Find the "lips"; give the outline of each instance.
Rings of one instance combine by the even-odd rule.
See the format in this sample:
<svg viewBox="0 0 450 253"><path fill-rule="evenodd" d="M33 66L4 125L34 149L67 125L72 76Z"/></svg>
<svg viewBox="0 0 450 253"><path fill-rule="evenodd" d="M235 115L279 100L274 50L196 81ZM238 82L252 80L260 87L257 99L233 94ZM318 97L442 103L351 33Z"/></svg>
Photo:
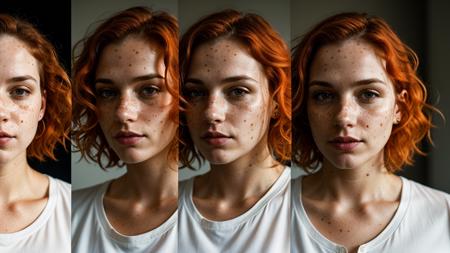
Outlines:
<svg viewBox="0 0 450 253"><path fill-rule="evenodd" d="M9 133L2 131L0 131L0 146L3 146L10 142L13 138L15 138L14 136L9 134Z"/></svg>
<svg viewBox="0 0 450 253"><path fill-rule="evenodd" d="M356 148L361 142L364 142L362 140L348 136L339 136L334 138L330 141L329 142L332 146L341 151L346 152L350 152Z"/></svg>
<svg viewBox="0 0 450 253"><path fill-rule="evenodd" d="M145 135L140 134L130 131L121 131L114 136L114 137L120 144L128 146L130 145L134 145L141 141L145 136Z"/></svg>
<svg viewBox="0 0 450 253"><path fill-rule="evenodd" d="M217 131L209 131L200 136L202 137L201 138L209 144L215 146L222 146L226 144L231 138L231 136L227 135Z"/></svg>

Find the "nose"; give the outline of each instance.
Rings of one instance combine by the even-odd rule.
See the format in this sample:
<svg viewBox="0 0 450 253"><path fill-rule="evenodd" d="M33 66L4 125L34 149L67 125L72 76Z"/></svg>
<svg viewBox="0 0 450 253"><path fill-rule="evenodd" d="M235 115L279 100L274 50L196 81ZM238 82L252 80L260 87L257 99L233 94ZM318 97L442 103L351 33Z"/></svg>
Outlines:
<svg viewBox="0 0 450 253"><path fill-rule="evenodd" d="M224 121L226 116L227 106L225 102L225 99L223 98L219 95L211 95L208 100L207 103L205 110L205 117L207 122L210 123L219 123Z"/></svg>
<svg viewBox="0 0 450 253"><path fill-rule="evenodd" d="M138 98L137 98L131 94L123 94L120 98L117 106L115 112L116 119L120 122L124 123L136 121L139 115L140 107Z"/></svg>
<svg viewBox="0 0 450 253"><path fill-rule="evenodd" d="M351 96L347 97L343 97L341 98L339 103L337 106L337 110L335 113L335 126L339 128L351 128L355 126L356 125L358 110L357 104Z"/></svg>
<svg viewBox="0 0 450 253"><path fill-rule="evenodd" d="M10 117L10 110L12 106L12 105L8 103L7 99L3 97L0 97L0 122L5 122L9 121Z"/></svg>

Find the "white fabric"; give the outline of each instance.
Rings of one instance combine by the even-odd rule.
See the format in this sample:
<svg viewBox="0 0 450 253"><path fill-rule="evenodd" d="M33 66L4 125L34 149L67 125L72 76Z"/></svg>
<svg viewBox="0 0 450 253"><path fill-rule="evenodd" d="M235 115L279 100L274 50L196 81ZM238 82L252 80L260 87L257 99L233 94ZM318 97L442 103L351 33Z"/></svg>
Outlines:
<svg viewBox="0 0 450 253"><path fill-rule="evenodd" d="M358 252L361 253L424 253L428 252L439 253L450 253L450 195L430 188L404 178L402 178L402 190L400 204L394 216L388 225L380 234L370 241L360 246ZM293 199L291 252L312 253L316 253L346 252L346 249L342 246L332 242L319 233L312 224L308 218L301 201L301 183L302 177L294 180L292 184L292 199Z"/></svg>
<svg viewBox="0 0 450 253"><path fill-rule="evenodd" d="M70 220L71 186L67 183L49 176L49 195L47 203L42 212L32 224L20 231L12 233L0 234L0 252L11 253L32 253L53 252L70 253Z"/></svg>
<svg viewBox="0 0 450 253"><path fill-rule="evenodd" d="M192 198L193 179L185 181L180 184L179 210L179 238L178 253L239 253L237 252L261 253L268 252L275 253L289 252L290 224L290 168L287 167L265 195L252 207L247 211L239 216L227 221L212 221L205 218L201 215L194 205Z"/></svg>
<svg viewBox="0 0 450 253"><path fill-rule="evenodd" d="M73 192L72 213L72 253L141 253L158 252L169 253L176 252L177 242L177 229L176 225L177 217L177 211L171 217L158 227L148 232L139 235L131 236L126 236L121 234L113 228L107 219L104 209L103 202L104 195L110 182L109 181L102 184Z"/></svg>

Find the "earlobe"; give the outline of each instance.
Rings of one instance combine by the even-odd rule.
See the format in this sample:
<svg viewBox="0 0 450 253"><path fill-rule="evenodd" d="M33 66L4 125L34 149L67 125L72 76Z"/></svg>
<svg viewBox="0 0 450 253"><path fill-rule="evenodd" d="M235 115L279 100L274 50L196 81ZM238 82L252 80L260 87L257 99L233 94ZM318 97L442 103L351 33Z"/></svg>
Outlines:
<svg viewBox="0 0 450 253"><path fill-rule="evenodd" d="M397 99L395 107L395 117L393 122L395 126L395 124L399 124L402 118L402 114L399 103L405 103L408 94L406 90L402 90L397 96Z"/></svg>
<svg viewBox="0 0 450 253"><path fill-rule="evenodd" d="M46 108L46 89L45 91L44 89L43 94L41 97L41 106L39 114L39 120L42 120L45 114Z"/></svg>

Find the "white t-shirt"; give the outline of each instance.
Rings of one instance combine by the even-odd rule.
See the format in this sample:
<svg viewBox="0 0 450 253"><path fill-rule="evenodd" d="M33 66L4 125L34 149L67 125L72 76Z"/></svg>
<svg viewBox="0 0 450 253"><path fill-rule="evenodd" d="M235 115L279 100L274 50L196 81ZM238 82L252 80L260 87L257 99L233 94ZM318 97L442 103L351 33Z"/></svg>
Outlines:
<svg viewBox="0 0 450 253"><path fill-rule="evenodd" d="M103 201L104 196L110 181L88 188L73 192L73 199L72 206L73 210L72 217L72 253L143 253L156 252L169 253L176 252L177 246L177 210L171 217L158 227L148 232L139 235L131 236L122 235L112 227L108 220L104 210Z"/></svg>
<svg viewBox="0 0 450 253"><path fill-rule="evenodd" d="M0 252L11 253L32 253L53 252L70 253L70 235L71 195L71 186L67 183L49 176L49 194L47 203L42 212L32 224L20 231L12 233L0 234Z"/></svg>
<svg viewBox="0 0 450 253"><path fill-rule="evenodd" d="M287 167L265 195L252 207L247 211L239 216L227 221L212 221L203 217L195 207L192 199L193 179L185 181L180 184L179 210L179 238L178 253L235 253L239 252L260 253L278 253L289 252L290 224L290 168Z"/></svg>
<svg viewBox="0 0 450 253"><path fill-rule="evenodd" d="M430 188L404 178L402 178L402 190L400 203L398 208L392 219L385 229L375 238L359 247L358 253L424 253L428 252L437 253L450 253L450 195ZM322 235L315 228L308 218L301 200L301 183L302 177L292 181L292 197L293 201L291 241L291 252L312 253L327 253L336 252L343 253L347 250L342 246L332 242Z"/></svg>

